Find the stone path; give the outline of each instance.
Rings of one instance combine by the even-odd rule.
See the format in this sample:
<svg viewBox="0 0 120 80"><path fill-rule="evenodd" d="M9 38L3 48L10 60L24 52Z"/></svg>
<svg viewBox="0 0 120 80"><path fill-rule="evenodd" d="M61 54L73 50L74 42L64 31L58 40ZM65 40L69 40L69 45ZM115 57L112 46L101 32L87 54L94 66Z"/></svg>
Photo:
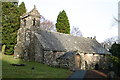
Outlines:
<svg viewBox="0 0 120 80"><path fill-rule="evenodd" d="M75 72L67 79L70 80L75 80L73 79L78 80L84 80L93 79L97 79L100 80L98 79L102 80L106 80L107 75L106 74L96 70L79 70Z"/></svg>
<svg viewBox="0 0 120 80"><path fill-rule="evenodd" d="M69 79L67 80L74 80L72 79L78 80L76 79L80 80L83 80L84 76L86 72L86 70L79 70L75 72L69 77Z"/></svg>

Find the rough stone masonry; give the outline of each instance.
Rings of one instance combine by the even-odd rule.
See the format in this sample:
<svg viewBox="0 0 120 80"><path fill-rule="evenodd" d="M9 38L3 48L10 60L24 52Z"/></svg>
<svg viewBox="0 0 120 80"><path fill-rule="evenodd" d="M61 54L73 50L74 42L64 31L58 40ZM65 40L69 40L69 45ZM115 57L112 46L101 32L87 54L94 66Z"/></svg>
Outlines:
<svg viewBox="0 0 120 80"><path fill-rule="evenodd" d="M25 60L29 61L33 60L41 63L46 64L50 66L58 67L69 68L70 70L85 69L95 69L96 66L94 65L98 65L100 69L104 69L108 68L109 62L107 56L112 55L108 51L101 46L101 44L96 41L96 39L87 38L83 37L79 37L68 34L66 34L55 32L48 31L41 28L40 23L40 14L36 8L35 5L34 7L30 12L23 14L24 15L20 17L21 19L21 25L19 31L18 29L17 38L17 43L14 50L14 57L17 58L21 58Z"/></svg>

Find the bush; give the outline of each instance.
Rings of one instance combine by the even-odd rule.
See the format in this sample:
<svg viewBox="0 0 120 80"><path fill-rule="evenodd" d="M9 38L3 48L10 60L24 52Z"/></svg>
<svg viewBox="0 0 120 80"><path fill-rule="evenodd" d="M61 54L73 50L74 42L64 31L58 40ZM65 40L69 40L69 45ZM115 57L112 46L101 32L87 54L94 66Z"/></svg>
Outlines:
<svg viewBox="0 0 120 80"><path fill-rule="evenodd" d="M10 55L14 54L14 45L7 45L5 51L6 51L5 54Z"/></svg>
<svg viewBox="0 0 120 80"><path fill-rule="evenodd" d="M110 60L112 64L113 62L113 72L114 70L116 74L119 74L120 72L120 59L118 57L114 56L110 56Z"/></svg>

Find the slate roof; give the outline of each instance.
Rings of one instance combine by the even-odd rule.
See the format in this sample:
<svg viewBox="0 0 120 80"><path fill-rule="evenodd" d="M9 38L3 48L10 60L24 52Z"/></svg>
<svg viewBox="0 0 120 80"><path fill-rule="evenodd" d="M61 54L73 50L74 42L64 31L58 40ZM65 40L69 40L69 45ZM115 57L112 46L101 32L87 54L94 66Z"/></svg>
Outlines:
<svg viewBox="0 0 120 80"><path fill-rule="evenodd" d="M100 43L99 43L94 39L87 38L83 37L79 37L67 34L60 33L56 32L51 32L43 30L42 29L39 33L35 33L36 36L42 45L44 49L45 50L50 51L48 50L53 51L67 51L65 52L72 51L76 51L78 50L79 52L90 53L106 54L112 54L110 53L105 49L102 47Z"/></svg>
<svg viewBox="0 0 120 80"><path fill-rule="evenodd" d="M67 52L63 55L56 59L67 59L71 56L75 55L77 51L70 51L68 52Z"/></svg>

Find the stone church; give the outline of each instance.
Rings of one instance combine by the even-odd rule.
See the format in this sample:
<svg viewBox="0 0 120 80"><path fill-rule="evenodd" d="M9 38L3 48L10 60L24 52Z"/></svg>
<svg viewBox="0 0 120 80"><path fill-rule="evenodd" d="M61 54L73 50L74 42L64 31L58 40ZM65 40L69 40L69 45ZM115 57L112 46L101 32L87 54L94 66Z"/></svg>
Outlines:
<svg viewBox="0 0 120 80"><path fill-rule="evenodd" d="M70 70L83 69L95 69L95 65L97 64L101 70L107 68L109 62L107 56L112 55L108 51L101 46L101 44L96 41L96 39L87 38L83 37L79 37L68 34L61 33L57 32L53 32L45 30L40 27L40 14L36 8L34 5L34 7L30 12L23 14L24 15L20 17L21 19L21 25L19 31L18 29L17 38L17 43L14 50L14 57L17 58L21 58L25 60L32 61L30 60L34 61L49 65L50 66L54 66L58 67L69 68Z"/></svg>

